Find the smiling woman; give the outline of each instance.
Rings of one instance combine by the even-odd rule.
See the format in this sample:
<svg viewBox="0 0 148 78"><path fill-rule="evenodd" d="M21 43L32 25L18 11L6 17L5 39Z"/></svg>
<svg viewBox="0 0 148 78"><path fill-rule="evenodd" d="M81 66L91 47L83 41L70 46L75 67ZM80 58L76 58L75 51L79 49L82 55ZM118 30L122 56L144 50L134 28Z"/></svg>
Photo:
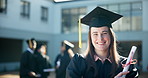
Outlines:
<svg viewBox="0 0 148 78"><path fill-rule="evenodd" d="M108 27L102 27L98 28L96 27L92 27L91 30L91 35L92 43L94 46L96 50L97 55L98 53L102 53L102 51L108 52L108 48L110 44L110 38L109 31ZM98 49L99 52L97 52ZM104 52L103 53L104 55Z"/></svg>
<svg viewBox="0 0 148 78"><path fill-rule="evenodd" d="M67 68L67 78L106 78L123 78L122 75L126 75L126 78L137 78L138 76L137 70L132 70L137 68L134 67L134 65L131 65L130 70L126 72L122 72L123 68L121 63L125 62L126 60L126 58L118 54L116 46L116 39L115 34L112 29L112 25L111 24L122 17L122 15L117 14L102 8L98 7L97 7L89 13L81 19L80 18L81 23L82 23L89 26L88 42L88 46L86 52L86 54L82 56L81 54L75 54L75 55L69 64ZM80 22L79 23L80 25Z"/></svg>

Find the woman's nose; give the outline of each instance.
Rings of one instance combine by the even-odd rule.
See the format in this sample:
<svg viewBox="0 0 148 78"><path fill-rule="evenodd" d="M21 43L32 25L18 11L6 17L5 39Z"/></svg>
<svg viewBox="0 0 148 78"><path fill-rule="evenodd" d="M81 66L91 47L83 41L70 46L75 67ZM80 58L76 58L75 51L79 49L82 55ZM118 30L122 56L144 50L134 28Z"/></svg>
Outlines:
<svg viewBox="0 0 148 78"><path fill-rule="evenodd" d="M102 40L103 38L102 34L99 34L98 37L98 39Z"/></svg>

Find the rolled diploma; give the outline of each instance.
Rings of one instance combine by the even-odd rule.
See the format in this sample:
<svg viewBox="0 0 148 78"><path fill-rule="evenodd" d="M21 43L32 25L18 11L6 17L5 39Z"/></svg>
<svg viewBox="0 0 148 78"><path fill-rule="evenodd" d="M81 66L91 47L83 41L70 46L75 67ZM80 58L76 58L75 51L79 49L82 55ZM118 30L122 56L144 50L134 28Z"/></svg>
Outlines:
<svg viewBox="0 0 148 78"><path fill-rule="evenodd" d="M52 72L56 70L54 68L50 68L48 69L43 69L43 72Z"/></svg>
<svg viewBox="0 0 148 78"><path fill-rule="evenodd" d="M136 46L132 46L132 48L128 57L125 65L126 65L128 66L125 66L122 72L124 72L128 71L130 65L129 62L130 64L130 62L133 58L135 52L137 48ZM125 75L121 76L123 77L127 76ZM127 65L128 63L129 65Z"/></svg>

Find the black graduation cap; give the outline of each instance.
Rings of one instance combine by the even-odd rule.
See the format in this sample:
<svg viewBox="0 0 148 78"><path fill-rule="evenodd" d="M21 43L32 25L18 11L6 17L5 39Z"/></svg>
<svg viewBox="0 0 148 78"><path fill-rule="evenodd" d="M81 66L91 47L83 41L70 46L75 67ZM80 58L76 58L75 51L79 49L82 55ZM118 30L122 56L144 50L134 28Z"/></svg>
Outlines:
<svg viewBox="0 0 148 78"><path fill-rule="evenodd" d="M111 28L112 28L112 25L111 24L123 16L116 13L110 11L102 8L101 7L97 7L89 13L81 19L81 23L85 24L91 27L98 27L107 26Z"/></svg>
<svg viewBox="0 0 148 78"><path fill-rule="evenodd" d="M122 15L112 12L108 10L102 8L98 6L97 7L85 16L81 19L79 19L79 48L83 47L82 46L82 42L81 39L82 41L81 34L81 23L82 23L89 26L90 27L99 27L106 26L110 28L112 28L112 25L111 24L120 18L123 17Z"/></svg>
<svg viewBox="0 0 148 78"><path fill-rule="evenodd" d="M68 50L70 48L74 48L74 44L73 44L70 42L66 40L65 39L62 43L62 46L66 45L65 46L66 50Z"/></svg>

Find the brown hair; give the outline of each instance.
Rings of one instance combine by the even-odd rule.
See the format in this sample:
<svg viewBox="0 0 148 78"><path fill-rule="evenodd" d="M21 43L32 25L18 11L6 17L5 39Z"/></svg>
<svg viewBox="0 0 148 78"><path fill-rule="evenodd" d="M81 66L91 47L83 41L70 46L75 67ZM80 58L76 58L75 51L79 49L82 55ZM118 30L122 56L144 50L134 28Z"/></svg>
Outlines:
<svg viewBox="0 0 148 78"><path fill-rule="evenodd" d="M36 41L34 38L32 38L26 41L30 49L31 48L32 49L34 44L33 41L37 42Z"/></svg>
<svg viewBox="0 0 148 78"><path fill-rule="evenodd" d="M117 46L115 34L112 29L113 28L108 28L111 41L110 45L109 46L109 51L110 59L112 62L112 67L114 70L113 69L111 75L112 73L112 77L115 73L115 70L118 66L119 59L119 55L117 51ZM87 64L89 65L87 71L89 71L89 67L93 65L93 66L95 70L95 74L94 75L96 78L97 74L98 69L97 71L94 59L94 55L96 54L94 50L94 47L92 43L91 36L91 27L89 28L88 37L88 46L86 52L86 60L91 64ZM90 54L90 58L92 59L87 59L87 58Z"/></svg>

